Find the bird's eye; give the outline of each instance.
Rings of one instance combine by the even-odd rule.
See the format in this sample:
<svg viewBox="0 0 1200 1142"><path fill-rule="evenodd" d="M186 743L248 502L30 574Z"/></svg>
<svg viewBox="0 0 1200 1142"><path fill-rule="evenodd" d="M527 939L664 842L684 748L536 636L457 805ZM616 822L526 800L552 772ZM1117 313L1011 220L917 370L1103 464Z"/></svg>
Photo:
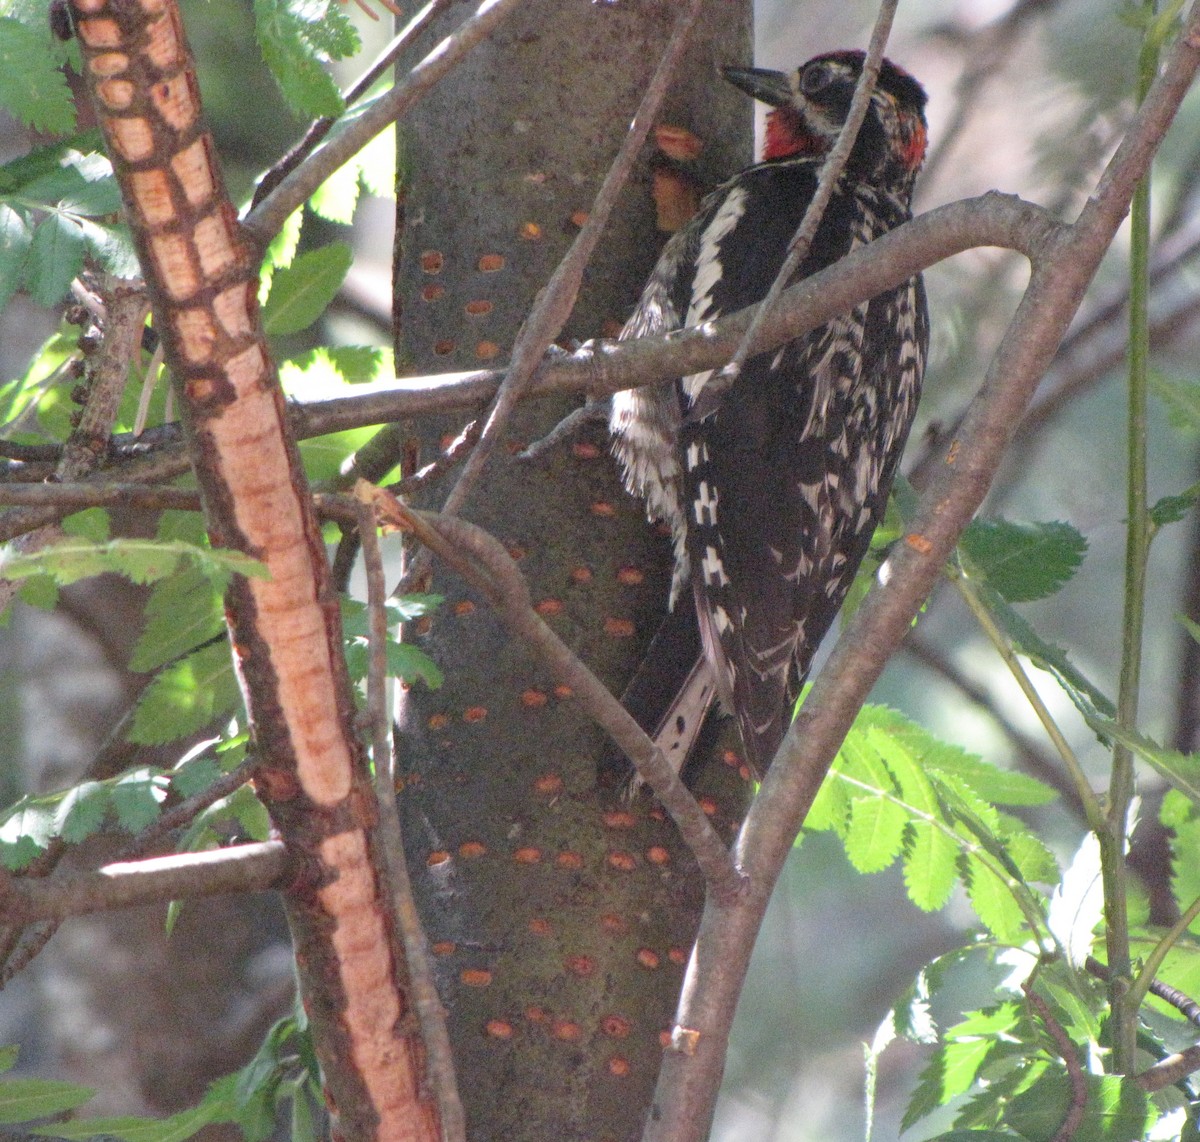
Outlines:
<svg viewBox="0 0 1200 1142"><path fill-rule="evenodd" d="M808 97L818 94L830 86L835 77L833 69L825 64L815 64L805 69L800 80L800 92Z"/></svg>

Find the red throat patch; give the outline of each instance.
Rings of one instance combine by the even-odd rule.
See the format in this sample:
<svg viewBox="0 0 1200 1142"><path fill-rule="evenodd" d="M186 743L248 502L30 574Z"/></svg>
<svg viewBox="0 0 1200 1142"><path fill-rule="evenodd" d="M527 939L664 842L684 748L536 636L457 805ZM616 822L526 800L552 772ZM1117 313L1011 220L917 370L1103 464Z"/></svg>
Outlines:
<svg viewBox="0 0 1200 1142"><path fill-rule="evenodd" d="M766 136L763 155L763 161L804 154L815 155L822 154L825 148L822 141L805 129L801 116L791 107L780 107L769 112L766 121Z"/></svg>
<svg viewBox="0 0 1200 1142"><path fill-rule="evenodd" d="M923 163L927 147L927 133L924 123L917 117L904 116L903 119L907 121L908 131L908 137L903 152L903 160L908 170L917 170Z"/></svg>

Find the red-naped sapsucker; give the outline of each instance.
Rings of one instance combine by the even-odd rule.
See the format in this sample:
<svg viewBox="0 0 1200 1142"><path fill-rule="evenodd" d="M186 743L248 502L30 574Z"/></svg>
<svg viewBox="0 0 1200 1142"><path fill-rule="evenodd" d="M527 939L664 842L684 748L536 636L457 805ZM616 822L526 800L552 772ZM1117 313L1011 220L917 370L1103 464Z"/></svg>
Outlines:
<svg viewBox="0 0 1200 1142"><path fill-rule="evenodd" d="M674 544L673 615L626 694L626 705L678 765L683 763L714 693L737 719L748 765L761 777L782 740L802 681L845 596L881 518L919 398L929 330L923 283L918 276L789 343L748 360L735 380L713 371L615 395L610 426L628 490L644 499L649 517L669 525ZM766 296L816 188L820 167L844 123L863 62L862 52L844 51L817 56L791 74L740 68L725 68L726 79L769 106L764 158L708 194L694 218L670 239L624 332L626 339L699 324L748 307ZM926 150L925 91L908 73L885 60L852 153L796 278L813 274L909 219L913 184ZM698 629L684 600L691 593Z"/></svg>

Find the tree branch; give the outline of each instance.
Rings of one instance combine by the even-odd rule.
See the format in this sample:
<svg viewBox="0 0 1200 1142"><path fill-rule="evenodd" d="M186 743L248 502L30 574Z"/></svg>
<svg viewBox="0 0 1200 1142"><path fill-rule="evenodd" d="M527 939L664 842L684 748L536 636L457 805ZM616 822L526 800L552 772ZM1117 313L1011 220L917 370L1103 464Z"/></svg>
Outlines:
<svg viewBox="0 0 1200 1142"><path fill-rule="evenodd" d="M206 852L181 854L108 864L93 872L65 874L42 879L19 879L6 874L0 877L0 904L7 923L23 925L42 920L60 920L68 916L202 896L263 891L277 887L289 871L289 857L282 842L276 841L233 846Z"/></svg>
<svg viewBox="0 0 1200 1142"><path fill-rule="evenodd" d="M333 174L379 133L407 112L475 47L486 39L520 4L521 0L483 0L474 15L440 43L389 91L365 109L343 118L344 128L284 178L270 194L246 215L243 226L248 235L264 248L293 211L299 207Z"/></svg>
<svg viewBox="0 0 1200 1142"><path fill-rule="evenodd" d="M1200 4L1189 15L1186 31L1173 46L1164 70L1146 98L1078 221L1070 227L1054 227L1047 241L1034 248L1031 280L958 434L930 481L908 535L895 548L876 584L843 633L785 739L742 828L734 850L751 880L751 890L730 904L708 901L683 988L672 1042L688 1047L667 1052L645 1138L654 1142L699 1142L707 1134L723 1067L730 1025L768 898L827 768L889 655L899 646L958 538L987 491L1009 441L1130 204L1135 185L1145 172L1200 63Z"/></svg>
<svg viewBox="0 0 1200 1142"><path fill-rule="evenodd" d="M409 532L480 591L508 627L534 650L561 684L569 686L585 713L607 732L635 766L678 828L681 836L694 855L714 898L730 901L743 891L743 880L728 851L698 803L659 750L621 704L534 610L524 577L499 541L474 525L455 518L415 511L382 490L377 490L377 510L381 518Z"/></svg>

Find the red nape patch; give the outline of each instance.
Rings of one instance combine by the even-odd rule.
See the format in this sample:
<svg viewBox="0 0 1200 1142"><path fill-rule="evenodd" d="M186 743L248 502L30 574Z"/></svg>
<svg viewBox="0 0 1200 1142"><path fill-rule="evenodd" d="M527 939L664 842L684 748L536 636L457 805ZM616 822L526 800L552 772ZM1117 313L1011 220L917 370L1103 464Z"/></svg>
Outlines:
<svg viewBox="0 0 1200 1142"><path fill-rule="evenodd" d="M911 130L903 152L903 160L908 170L917 170L922 164L925 157L927 145L927 132L924 124L918 117L909 117Z"/></svg>
<svg viewBox="0 0 1200 1142"><path fill-rule="evenodd" d="M821 140L806 130L801 116L791 107L779 107L768 113L766 123L766 136L763 159L769 160L803 154L821 155L825 148Z"/></svg>

